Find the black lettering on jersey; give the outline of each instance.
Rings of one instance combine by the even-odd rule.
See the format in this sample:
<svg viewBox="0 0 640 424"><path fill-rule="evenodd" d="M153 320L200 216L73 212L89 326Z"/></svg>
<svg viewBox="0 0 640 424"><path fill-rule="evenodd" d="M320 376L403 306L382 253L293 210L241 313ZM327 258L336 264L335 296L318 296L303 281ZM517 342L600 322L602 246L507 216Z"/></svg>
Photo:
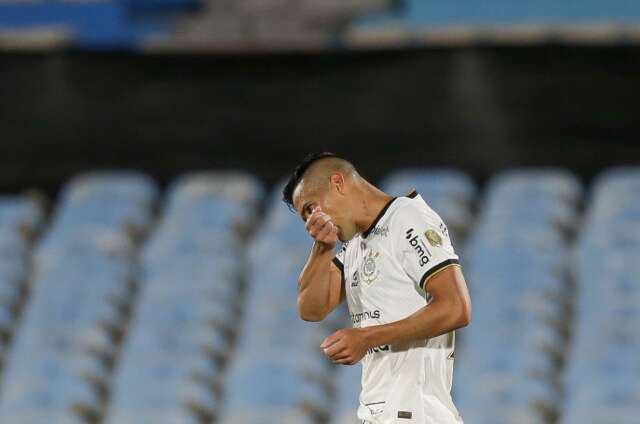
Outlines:
<svg viewBox="0 0 640 424"><path fill-rule="evenodd" d="M381 345L383 346L379 346L373 347L368 349L367 353L371 354L376 353L382 353L387 352L390 350L390 346L388 345Z"/></svg>
<svg viewBox="0 0 640 424"><path fill-rule="evenodd" d="M414 229L410 228L406 233L406 238L411 246L416 252L419 258L419 263L421 267L427 264L429 260L430 253L422 241L416 233L414 236Z"/></svg>
<svg viewBox="0 0 640 424"><path fill-rule="evenodd" d="M389 231L388 227L380 227L376 226L372 231L371 233L374 235L379 235L383 237L387 237L389 233Z"/></svg>
<svg viewBox="0 0 640 424"><path fill-rule="evenodd" d="M370 319L379 319L381 315L381 314L380 310L376 310L372 311L366 311L358 313L352 313L351 316L352 322L355 324Z"/></svg>

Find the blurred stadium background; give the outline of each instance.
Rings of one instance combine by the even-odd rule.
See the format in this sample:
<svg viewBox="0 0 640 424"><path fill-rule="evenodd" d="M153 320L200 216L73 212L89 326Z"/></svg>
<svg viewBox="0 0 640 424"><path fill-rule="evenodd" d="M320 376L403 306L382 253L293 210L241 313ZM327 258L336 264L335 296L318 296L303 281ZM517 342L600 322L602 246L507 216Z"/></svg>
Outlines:
<svg viewBox="0 0 640 424"><path fill-rule="evenodd" d="M468 424L638 424L640 413L640 5L637 1L389 0L0 0L0 285L0 424L182 424L354 424L361 367L332 367L321 354L318 343L334 329L350 325L344 308L317 325L300 321L295 311L296 279L311 243L298 218L279 201L282 180L308 151L331 150L352 160L364 175L394 195L415 187L449 225L475 303L473 325L459 332L453 397Z"/></svg>

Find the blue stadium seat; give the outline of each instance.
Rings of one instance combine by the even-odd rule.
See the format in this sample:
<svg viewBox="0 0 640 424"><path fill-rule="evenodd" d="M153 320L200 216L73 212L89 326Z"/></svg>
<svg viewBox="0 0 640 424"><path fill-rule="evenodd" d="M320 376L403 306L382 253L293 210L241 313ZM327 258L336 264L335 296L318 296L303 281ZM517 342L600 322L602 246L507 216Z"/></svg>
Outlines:
<svg viewBox="0 0 640 424"><path fill-rule="evenodd" d="M240 330L237 349L241 353L232 361L230 371L225 381L225 398L221 423L266 422L274 418L281 422L311 422L314 411L328 414L328 395L323 378L328 368L328 363L321 354L319 347L322 340L330 331L321 324L317 326L306 324L300 320L294 307L297 295L295 282L300 269L307 257L310 240L298 216L287 209L280 199L282 183L279 183L268 198L266 216L247 254L252 277L246 296L244 320ZM261 351L258 359L252 352Z"/></svg>
<svg viewBox="0 0 640 424"><path fill-rule="evenodd" d="M21 228L27 229L34 232L40 229L44 222L45 215L43 210L35 199L28 196L0 195L0 228L5 229L12 229L19 232Z"/></svg>
<svg viewBox="0 0 640 424"><path fill-rule="evenodd" d="M361 388L361 381L362 365L354 365L356 366L343 367L337 368L336 384L337 392L335 398L336 404L334 408L335 412L330 423L333 424L361 424L360 420L357 419L356 412L359 405L359 396Z"/></svg>
<svg viewBox="0 0 640 424"><path fill-rule="evenodd" d="M269 424L273 423L292 424L312 424L318 421L296 408L268 408L264 409L250 407L241 411L234 411L221 420L221 424Z"/></svg>
<svg viewBox="0 0 640 424"><path fill-rule="evenodd" d="M640 192L640 168L625 167L606 170L595 178L590 196L582 231L575 249L576 280L578 298L575 305L575 326L571 360L564 379L567 395L561 419L561 424L575 424L580 422L619 423L630 423L636 421L640 403L637 394L640 388L637 383L640 367L637 359L640 354L640 306L640 293L636 278L640 256L640 235L635 229L639 221L640 201L636 194Z"/></svg>
<svg viewBox="0 0 640 424"><path fill-rule="evenodd" d="M381 183L381 188L386 192L393 195L405 195L410 190L415 188L429 206L439 214L450 229L454 243L457 237L463 238L468 231L471 220L471 207L477 194L476 188L471 178L461 171L454 169L418 169L397 171L384 178Z"/></svg>
<svg viewBox="0 0 640 424"><path fill-rule="evenodd" d="M469 283L474 306L474 324L462 332L458 357L463 358L457 369L457 378L471 383L457 385L455 394L464 417L473 422L543 422L559 408L559 365L567 344L567 309L564 301L570 293L569 270L572 262L567 237L574 228L582 190L576 178L562 171L522 169L504 172L493 177L487 184L486 195L477 226L464 250L465 275Z"/></svg>
<svg viewBox="0 0 640 424"><path fill-rule="evenodd" d="M118 351L116 333L122 330L126 321L125 312L131 302L134 258L134 230L143 234L151 219L151 209L156 191L149 179L139 174L104 173L97 175L79 176L65 187L52 226L38 246L34 261L34 272L31 298L23 317L20 331L16 335L9 352L4 378L3 395L0 399L0 421L5 422L5 417L19 416L28 421L41 422L34 410L45 409L50 417L59 415L60 422L70 422L86 416L99 416L104 405L103 392L109 385L107 369L99 365L116 359ZM96 207L101 201L103 211Z"/></svg>
<svg viewBox="0 0 640 424"><path fill-rule="evenodd" d="M241 173L199 172L182 177L170 185L159 221L152 214L159 193L152 181L139 173L99 173L73 179L63 190L51 226L33 250L34 236L43 230L45 216L38 202L29 197L0 196L0 333L3 364L0 423L84 423L101 419L108 424L146 423L191 424L214 421L226 424L318 423L354 424L360 386L360 367L333 367L318 348L321 340L337 328L350 325L344 305L322 323L302 322L295 311L297 277L312 243L299 218L281 203L280 183L268 197L254 178ZM471 327L458 332L454 399L466 421L483 424L548 423L560 411L559 424L637 423L640 363L640 289L636 276L640 270L640 170L631 167L606 170L594 180L583 219L578 213L584 193L575 176L556 170L510 170L489 180L477 220L464 223L468 234L458 246L474 304L474 318ZM465 175L450 170L406 171L387 178L385 184L399 194L412 187L421 188L452 217L470 216L477 190ZM254 229L262 201L268 208L248 246L246 237ZM575 246L571 246L573 232L579 231ZM465 211L456 216L446 208Z"/></svg>
<svg viewBox="0 0 640 424"><path fill-rule="evenodd" d="M121 365L116 374L112 404L105 422L110 423L132 422L143 419L155 422L194 422L198 419L211 420L218 412L218 388L222 374L220 366L230 354L230 336L236 332L237 310L241 279L245 278L243 246L244 233L254 225L255 211L262 197L262 187L253 177L237 172L216 173L200 172L181 177L170 185L159 226L146 243L141 258L141 300L129 332L129 338L124 350ZM171 409L164 417L155 418L151 410Z"/></svg>

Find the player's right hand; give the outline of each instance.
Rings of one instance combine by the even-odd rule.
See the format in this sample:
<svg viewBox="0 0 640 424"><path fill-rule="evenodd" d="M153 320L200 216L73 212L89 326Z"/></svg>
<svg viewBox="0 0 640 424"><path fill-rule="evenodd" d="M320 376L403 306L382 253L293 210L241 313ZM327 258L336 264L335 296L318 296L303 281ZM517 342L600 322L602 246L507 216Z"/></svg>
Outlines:
<svg viewBox="0 0 640 424"><path fill-rule="evenodd" d="M313 210L311 214L307 219L305 227L311 236L317 241L325 244L333 248L338 240L338 230L334 223L331 221L331 217L321 210L320 206L316 206Z"/></svg>

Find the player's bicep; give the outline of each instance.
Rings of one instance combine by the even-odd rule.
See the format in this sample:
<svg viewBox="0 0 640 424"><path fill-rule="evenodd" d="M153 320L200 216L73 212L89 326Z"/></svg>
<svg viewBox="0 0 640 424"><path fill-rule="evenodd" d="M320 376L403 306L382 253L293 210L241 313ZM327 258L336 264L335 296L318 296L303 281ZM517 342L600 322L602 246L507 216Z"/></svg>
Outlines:
<svg viewBox="0 0 640 424"><path fill-rule="evenodd" d="M459 265L455 264L443 268L425 281L425 288L432 297L434 301L447 303L450 307L451 312L454 313L462 325L466 325L471 320L471 302L465 278Z"/></svg>

